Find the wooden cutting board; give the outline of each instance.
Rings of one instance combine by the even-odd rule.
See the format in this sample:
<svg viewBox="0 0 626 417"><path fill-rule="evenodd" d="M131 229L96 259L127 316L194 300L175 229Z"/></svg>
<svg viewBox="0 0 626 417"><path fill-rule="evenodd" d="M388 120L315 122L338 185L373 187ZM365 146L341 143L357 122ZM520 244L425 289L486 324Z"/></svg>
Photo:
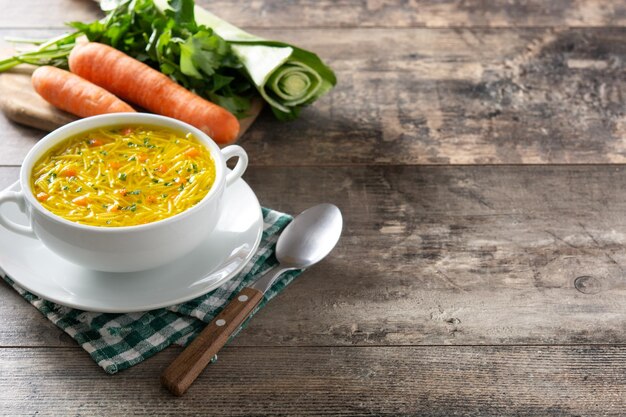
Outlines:
<svg viewBox="0 0 626 417"><path fill-rule="evenodd" d="M51 131L65 124L78 119L78 117L58 109L43 100L34 90L31 84L31 75L36 67L28 65L22 65L0 75L0 108L9 119L17 123L47 131ZM250 116L240 121L240 132L238 138L242 136L252 124L262 109L262 101L258 100L253 103Z"/></svg>

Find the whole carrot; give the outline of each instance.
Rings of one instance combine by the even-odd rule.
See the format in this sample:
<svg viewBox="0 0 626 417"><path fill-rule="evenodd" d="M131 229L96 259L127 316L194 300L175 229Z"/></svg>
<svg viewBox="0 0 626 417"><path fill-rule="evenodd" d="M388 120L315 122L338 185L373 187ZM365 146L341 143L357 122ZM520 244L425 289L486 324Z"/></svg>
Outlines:
<svg viewBox="0 0 626 417"><path fill-rule="evenodd" d="M33 87L40 96L56 107L81 117L86 117L100 114L122 112L135 112L133 108L106 90L70 72L51 66L44 66L36 69L33 74L31 80Z"/></svg>
<svg viewBox="0 0 626 417"><path fill-rule="evenodd" d="M102 87L120 97L155 113L175 118L193 125L209 135L218 143L225 144L235 140L239 131L239 123L235 116L223 108L196 95L177 84L168 77L145 64L109 46L99 43L91 42L75 45L69 57L69 65L72 72Z"/></svg>

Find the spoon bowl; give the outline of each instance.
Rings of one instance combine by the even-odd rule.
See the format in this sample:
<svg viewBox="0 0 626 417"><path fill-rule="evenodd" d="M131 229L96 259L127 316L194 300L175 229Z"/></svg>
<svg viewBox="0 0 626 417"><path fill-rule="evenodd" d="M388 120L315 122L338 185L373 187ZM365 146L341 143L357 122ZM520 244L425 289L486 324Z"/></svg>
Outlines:
<svg viewBox="0 0 626 417"><path fill-rule="evenodd" d="M306 210L296 217L285 229L279 237L276 248L276 256L281 266L301 269L306 268L320 261L329 254L338 241L342 231L342 216L340 210L333 204L320 204Z"/></svg>

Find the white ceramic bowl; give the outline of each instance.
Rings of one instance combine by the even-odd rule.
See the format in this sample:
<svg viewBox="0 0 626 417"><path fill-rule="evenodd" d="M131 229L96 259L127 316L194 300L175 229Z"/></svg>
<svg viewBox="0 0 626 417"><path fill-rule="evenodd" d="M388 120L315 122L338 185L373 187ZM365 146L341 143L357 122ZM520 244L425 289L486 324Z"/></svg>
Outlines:
<svg viewBox="0 0 626 417"><path fill-rule="evenodd" d="M207 238L215 226L222 207L222 197L225 189L242 175L247 166L247 155L241 146L233 145L221 149L206 134L190 125L171 118L143 113L118 113L85 118L64 126L52 132L39 141L26 156L20 171L20 181L22 192L5 192L0 195L0 205L12 201L30 218L30 226L18 225L0 215L0 225L16 233L37 238L51 250L69 261L90 269L112 272L129 272L149 269L166 264L189 252ZM190 132L209 149L216 165L216 179L208 195L196 205L172 217L148 224L123 227L101 227L78 224L51 213L38 202L31 189L30 179L33 166L51 147L72 136L101 127L139 124L160 126L183 132ZM238 156L238 161L233 171L227 171L226 160Z"/></svg>

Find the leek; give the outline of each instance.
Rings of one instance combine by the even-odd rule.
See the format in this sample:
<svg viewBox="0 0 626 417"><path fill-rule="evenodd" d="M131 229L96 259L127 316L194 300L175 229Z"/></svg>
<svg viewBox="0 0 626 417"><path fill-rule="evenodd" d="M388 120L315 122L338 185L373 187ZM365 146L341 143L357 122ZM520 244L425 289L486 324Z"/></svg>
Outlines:
<svg viewBox="0 0 626 417"><path fill-rule="evenodd" d="M329 91L336 83L336 78L332 70L322 62L316 54L282 42L266 40L248 33L221 19L212 13L196 5L194 11L196 23L210 28L218 35L230 44L233 54L237 57L259 93L271 107L273 112L278 119L289 120L297 117L302 107L310 104ZM170 7L167 0L153 0L155 6L163 12Z"/></svg>

